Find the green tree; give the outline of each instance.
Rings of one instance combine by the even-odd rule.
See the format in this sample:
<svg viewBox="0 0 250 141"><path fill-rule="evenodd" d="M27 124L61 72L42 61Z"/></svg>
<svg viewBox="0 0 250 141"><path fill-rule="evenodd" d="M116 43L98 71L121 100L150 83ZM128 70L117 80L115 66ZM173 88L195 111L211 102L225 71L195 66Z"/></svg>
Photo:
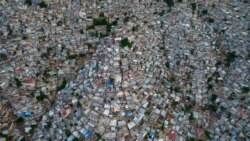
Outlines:
<svg viewBox="0 0 250 141"><path fill-rule="evenodd" d="M164 0L167 4L170 9L174 6L174 1L172 0Z"/></svg>
<svg viewBox="0 0 250 141"><path fill-rule="evenodd" d="M81 141L79 139L75 137L72 141Z"/></svg>
<svg viewBox="0 0 250 141"><path fill-rule="evenodd" d="M207 105L207 109L212 112L216 112L217 111L217 107L216 104L209 104L211 105Z"/></svg>
<svg viewBox="0 0 250 141"><path fill-rule="evenodd" d="M11 27L9 23L7 26L8 34L8 36L12 36L13 32L12 28Z"/></svg>
<svg viewBox="0 0 250 141"><path fill-rule="evenodd" d="M123 40L122 38L120 45L122 47L126 47L127 45L130 49L132 47L132 43L130 42L128 38L124 38Z"/></svg>
<svg viewBox="0 0 250 141"><path fill-rule="evenodd" d="M79 30L80 34L84 34L84 30L82 29Z"/></svg>
<svg viewBox="0 0 250 141"><path fill-rule="evenodd" d="M102 11L99 15L99 17L105 17L104 13Z"/></svg>
<svg viewBox="0 0 250 141"><path fill-rule="evenodd" d="M238 97L236 95L233 91L228 98L228 100L233 100Z"/></svg>
<svg viewBox="0 0 250 141"><path fill-rule="evenodd" d="M33 5L32 4L32 0L25 0L25 4L27 4L29 6Z"/></svg>
<svg viewBox="0 0 250 141"><path fill-rule="evenodd" d="M40 8L47 8L47 3L46 5L45 1L41 1L39 4Z"/></svg>
<svg viewBox="0 0 250 141"><path fill-rule="evenodd" d="M194 14L194 10L195 12L197 5L196 7L196 3L191 3L192 11Z"/></svg>
<svg viewBox="0 0 250 141"><path fill-rule="evenodd" d="M87 30L95 29L95 26L94 25L90 25L86 27L86 31Z"/></svg>
<svg viewBox="0 0 250 141"><path fill-rule="evenodd" d="M48 97L42 92L40 92L40 95L36 96L36 98L38 101L42 101L46 98Z"/></svg>
<svg viewBox="0 0 250 141"><path fill-rule="evenodd" d="M105 18L107 17L102 17L98 19L93 19L93 25L96 26L107 25L108 23L107 19Z"/></svg>
<svg viewBox="0 0 250 141"><path fill-rule="evenodd" d="M68 137L72 134L70 130L66 130L65 133L66 136Z"/></svg>
<svg viewBox="0 0 250 141"><path fill-rule="evenodd" d="M194 120L195 119L193 114L192 111L189 117L189 120Z"/></svg>
<svg viewBox="0 0 250 141"><path fill-rule="evenodd" d="M62 83L58 88L57 86L57 91L59 91L65 88L67 83L66 79L64 77Z"/></svg>
<svg viewBox="0 0 250 141"><path fill-rule="evenodd" d="M195 138L191 137L187 137L186 140L187 141L195 141Z"/></svg>
<svg viewBox="0 0 250 141"><path fill-rule="evenodd" d="M23 124L24 122L24 121L23 117L20 117L16 119L16 123L19 124Z"/></svg>
<svg viewBox="0 0 250 141"><path fill-rule="evenodd" d="M235 52L230 52L226 54L224 61L227 62L225 64L228 68L230 66L231 62L233 62L235 60L236 56Z"/></svg>
<svg viewBox="0 0 250 141"><path fill-rule="evenodd" d="M211 134L208 130L204 130L206 131L204 132L208 139L212 138L210 136L210 134Z"/></svg>
<svg viewBox="0 0 250 141"><path fill-rule="evenodd" d="M213 94L211 97L211 101L214 103L216 101L217 97L217 95Z"/></svg>
<svg viewBox="0 0 250 141"><path fill-rule="evenodd" d="M57 22L57 26L62 26L63 22L64 21L60 20Z"/></svg>
<svg viewBox="0 0 250 141"><path fill-rule="evenodd" d="M126 16L123 21L125 23L127 23L129 21L130 17L128 16Z"/></svg>
<svg viewBox="0 0 250 141"><path fill-rule="evenodd" d="M208 13L208 11L206 9L202 11L203 16L204 15L207 15Z"/></svg>
<svg viewBox="0 0 250 141"><path fill-rule="evenodd" d="M208 18L207 21L209 23L213 23L214 21L214 19L212 18Z"/></svg>
<svg viewBox="0 0 250 141"><path fill-rule="evenodd" d="M250 89L250 88L245 86L241 88L241 92L244 93L249 93Z"/></svg>
<svg viewBox="0 0 250 141"><path fill-rule="evenodd" d="M134 32L138 31L138 26L133 26L132 28L132 32Z"/></svg>
<svg viewBox="0 0 250 141"><path fill-rule="evenodd" d="M97 133L95 133L95 134L97 138L97 140L100 140L102 138L101 134Z"/></svg>
<svg viewBox="0 0 250 141"><path fill-rule="evenodd" d="M21 140L20 138L20 141L26 141L24 136Z"/></svg>
<svg viewBox="0 0 250 141"><path fill-rule="evenodd" d="M0 62L4 60L7 60L8 58L6 54L2 53L0 53Z"/></svg>
<svg viewBox="0 0 250 141"><path fill-rule="evenodd" d="M170 63L168 62L165 63L166 68L170 68Z"/></svg>
<svg viewBox="0 0 250 141"><path fill-rule="evenodd" d="M16 85L18 88L22 86L22 84L18 78L14 78L15 80Z"/></svg>
<svg viewBox="0 0 250 141"><path fill-rule="evenodd" d="M112 26L116 26L117 24L117 20L114 21L110 23L108 23L107 22L106 27L107 32L110 32L112 27Z"/></svg>

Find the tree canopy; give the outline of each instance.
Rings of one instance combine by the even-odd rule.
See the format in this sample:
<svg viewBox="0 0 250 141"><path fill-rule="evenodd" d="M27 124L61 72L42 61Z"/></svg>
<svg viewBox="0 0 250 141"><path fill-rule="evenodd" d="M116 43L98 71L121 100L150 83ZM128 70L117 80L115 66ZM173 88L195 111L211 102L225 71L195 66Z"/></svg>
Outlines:
<svg viewBox="0 0 250 141"><path fill-rule="evenodd" d="M172 0L164 0L164 2L166 2L168 6L169 8L170 6L170 8L174 6L174 1Z"/></svg>
<svg viewBox="0 0 250 141"><path fill-rule="evenodd" d="M122 38L120 45L122 47L126 47L127 45L130 49L132 47L132 43L130 42L128 38L124 38L123 40Z"/></svg>

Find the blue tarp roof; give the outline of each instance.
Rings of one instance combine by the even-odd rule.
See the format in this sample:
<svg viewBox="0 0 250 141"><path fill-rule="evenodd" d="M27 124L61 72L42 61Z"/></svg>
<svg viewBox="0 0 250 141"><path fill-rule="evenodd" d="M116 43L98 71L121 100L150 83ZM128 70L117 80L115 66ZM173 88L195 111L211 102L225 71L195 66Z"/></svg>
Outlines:
<svg viewBox="0 0 250 141"><path fill-rule="evenodd" d="M155 132L154 131L150 131L150 137L153 138L155 134Z"/></svg>
<svg viewBox="0 0 250 141"><path fill-rule="evenodd" d="M111 81L110 81L105 84L108 86L113 86L113 82Z"/></svg>
<svg viewBox="0 0 250 141"><path fill-rule="evenodd" d="M23 117L29 117L31 114L28 112L23 112L21 113Z"/></svg>
<svg viewBox="0 0 250 141"><path fill-rule="evenodd" d="M132 114L133 113L129 110L125 111L125 113L126 116L131 116Z"/></svg>
<svg viewBox="0 0 250 141"><path fill-rule="evenodd" d="M87 137L92 135L92 132L88 130L84 130L83 134L85 134L83 135Z"/></svg>

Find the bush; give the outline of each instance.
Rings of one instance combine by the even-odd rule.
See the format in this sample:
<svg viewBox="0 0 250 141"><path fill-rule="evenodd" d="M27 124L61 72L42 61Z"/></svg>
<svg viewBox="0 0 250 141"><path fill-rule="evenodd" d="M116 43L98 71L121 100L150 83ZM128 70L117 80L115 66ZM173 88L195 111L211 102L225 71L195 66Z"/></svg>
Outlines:
<svg viewBox="0 0 250 141"><path fill-rule="evenodd" d="M10 25L8 23L7 28L8 32L8 36L12 36L13 32L13 31Z"/></svg>
<svg viewBox="0 0 250 141"><path fill-rule="evenodd" d="M46 5L45 1L41 1L39 4L40 8L47 8L47 3Z"/></svg>
<svg viewBox="0 0 250 141"><path fill-rule="evenodd" d="M51 122L49 122L51 121L47 122L46 129L50 129L51 127Z"/></svg>
<svg viewBox="0 0 250 141"><path fill-rule="evenodd" d="M100 140L102 138L101 134L97 133L95 133L95 134L97 138L97 140Z"/></svg>
<svg viewBox="0 0 250 141"><path fill-rule="evenodd" d="M174 108L178 103L177 101L173 100L171 104Z"/></svg>
<svg viewBox="0 0 250 141"><path fill-rule="evenodd" d="M20 138L20 141L26 141L24 136L21 140Z"/></svg>
<svg viewBox="0 0 250 141"><path fill-rule="evenodd" d="M31 125L31 128L29 132L30 134L34 134L35 130L38 126L36 125Z"/></svg>
<svg viewBox="0 0 250 141"><path fill-rule="evenodd" d="M165 127L163 122L160 128L161 131L164 131Z"/></svg>
<svg viewBox="0 0 250 141"><path fill-rule="evenodd" d="M117 20L114 21L110 23L109 22L107 19L107 17L105 17L104 13L100 13L99 16L99 18L97 18L93 19L93 23L92 25L87 27L86 30L95 29L95 26L99 26L106 25L106 28L107 32L110 32L112 27L113 26L117 25Z"/></svg>
<svg viewBox="0 0 250 141"><path fill-rule="evenodd" d="M81 103L78 101L77 104L78 109L80 107L82 107Z"/></svg>
<svg viewBox="0 0 250 141"><path fill-rule="evenodd" d="M86 55L82 53L80 55L79 53L79 58L81 58L81 59L85 57Z"/></svg>
<svg viewBox="0 0 250 141"><path fill-rule="evenodd" d="M192 105L188 104L185 104L183 108L181 109L185 112L190 112L191 108L192 110Z"/></svg>
<svg viewBox="0 0 250 141"><path fill-rule="evenodd" d="M99 33L96 32L96 37L103 38L107 37L108 35L109 34Z"/></svg>
<svg viewBox="0 0 250 141"><path fill-rule="evenodd" d="M47 48L47 53L50 53L53 49L51 46Z"/></svg>
<svg viewBox="0 0 250 141"><path fill-rule="evenodd" d="M216 6L213 2L212 7L212 8L216 8L214 7Z"/></svg>
<svg viewBox="0 0 250 141"><path fill-rule="evenodd" d="M4 134L0 132L0 137L6 138L5 139L5 141L11 141L12 140L12 136L8 135L9 134Z"/></svg>
<svg viewBox="0 0 250 141"><path fill-rule="evenodd" d="M116 26L118 22L117 20L113 21L111 24L114 26Z"/></svg>
<svg viewBox="0 0 250 141"><path fill-rule="evenodd" d="M112 27L112 24L107 24L106 27L107 32L110 32Z"/></svg>
<svg viewBox="0 0 250 141"><path fill-rule="evenodd" d="M213 85L212 84L208 84L207 90L208 88L208 90L212 90L213 89Z"/></svg>
<svg viewBox="0 0 250 141"><path fill-rule="evenodd" d="M240 98L240 101L243 101L247 98L244 96Z"/></svg>

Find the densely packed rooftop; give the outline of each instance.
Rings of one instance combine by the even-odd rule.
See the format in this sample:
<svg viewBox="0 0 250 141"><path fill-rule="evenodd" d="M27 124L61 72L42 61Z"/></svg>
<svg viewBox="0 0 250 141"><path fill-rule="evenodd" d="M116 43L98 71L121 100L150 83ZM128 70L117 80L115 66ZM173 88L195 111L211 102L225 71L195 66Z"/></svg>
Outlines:
<svg viewBox="0 0 250 141"><path fill-rule="evenodd" d="M0 118L0 140L16 140L20 141L29 140L59 140L75 141L80 140L115 140L119 141L132 140L155 140L159 141L172 140L180 141L209 140L228 140L232 141L243 140L249 141L250 136L249 111L250 78L249 71L250 66L249 15L250 6L248 1L230 0L226 1L214 0L207 1L171 0L106 0L52 0L1 0L0 5Z"/></svg>

